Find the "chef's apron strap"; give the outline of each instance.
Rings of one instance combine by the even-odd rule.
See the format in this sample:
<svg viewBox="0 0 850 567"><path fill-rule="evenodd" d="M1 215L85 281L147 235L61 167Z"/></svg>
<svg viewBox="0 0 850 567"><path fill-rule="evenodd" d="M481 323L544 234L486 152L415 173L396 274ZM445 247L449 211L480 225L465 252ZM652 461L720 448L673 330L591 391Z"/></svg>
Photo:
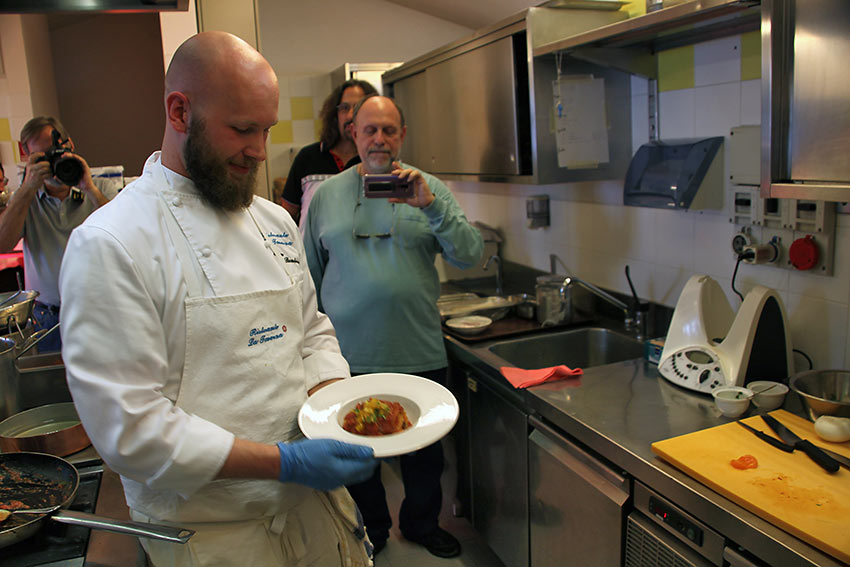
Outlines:
<svg viewBox="0 0 850 567"><path fill-rule="evenodd" d="M184 267L182 270L187 287L187 297L194 298L202 296L202 286L195 267L197 263L192 250L189 246L189 242L183 233L172 212L166 204L162 193L159 193L160 200L159 204L166 226L167 231L171 240L180 263Z"/></svg>
<svg viewBox="0 0 850 567"><path fill-rule="evenodd" d="M195 257L194 252L189 245L189 241L168 205L162 192L163 188L171 188L171 184L164 172L164 166L160 161L152 167L158 187L156 192L159 198L159 205L161 213L165 221L167 231L174 247L179 260L183 268L184 279L187 286L187 294L189 298L202 297L202 290L201 281L197 272L200 265Z"/></svg>

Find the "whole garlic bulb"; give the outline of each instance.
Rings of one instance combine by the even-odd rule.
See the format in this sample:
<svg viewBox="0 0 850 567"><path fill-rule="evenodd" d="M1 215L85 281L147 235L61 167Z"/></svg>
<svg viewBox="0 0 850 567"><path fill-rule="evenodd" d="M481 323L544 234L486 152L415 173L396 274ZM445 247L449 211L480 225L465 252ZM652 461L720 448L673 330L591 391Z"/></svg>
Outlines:
<svg viewBox="0 0 850 567"><path fill-rule="evenodd" d="M844 418L826 415L817 418L814 424L815 433L824 440L832 442L844 442L850 440L850 418Z"/></svg>

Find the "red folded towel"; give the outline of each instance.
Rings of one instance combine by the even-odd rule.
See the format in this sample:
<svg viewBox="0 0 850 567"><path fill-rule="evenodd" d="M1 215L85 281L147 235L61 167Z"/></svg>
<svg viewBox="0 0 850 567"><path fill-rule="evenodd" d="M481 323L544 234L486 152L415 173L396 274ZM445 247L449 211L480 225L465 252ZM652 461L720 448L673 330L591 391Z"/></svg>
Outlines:
<svg viewBox="0 0 850 567"><path fill-rule="evenodd" d="M581 376L584 371L580 368L572 369L564 365L554 366L554 367L526 370L513 367L501 367L500 369L503 376L517 389L530 387L544 383L569 378Z"/></svg>

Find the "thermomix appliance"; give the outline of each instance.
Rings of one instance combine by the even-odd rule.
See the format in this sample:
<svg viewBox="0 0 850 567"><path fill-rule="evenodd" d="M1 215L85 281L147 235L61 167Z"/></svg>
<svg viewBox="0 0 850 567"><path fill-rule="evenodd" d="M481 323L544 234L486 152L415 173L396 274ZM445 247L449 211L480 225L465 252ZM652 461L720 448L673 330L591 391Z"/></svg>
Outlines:
<svg viewBox="0 0 850 567"><path fill-rule="evenodd" d="M786 383L792 368L792 351L786 314L781 299L775 290L757 284L746 296L737 313L733 311L719 284L708 275L694 275L687 282L678 300L668 332L658 368L662 376L677 385L708 394L718 386L733 385L742 386L751 380L772 380Z"/></svg>

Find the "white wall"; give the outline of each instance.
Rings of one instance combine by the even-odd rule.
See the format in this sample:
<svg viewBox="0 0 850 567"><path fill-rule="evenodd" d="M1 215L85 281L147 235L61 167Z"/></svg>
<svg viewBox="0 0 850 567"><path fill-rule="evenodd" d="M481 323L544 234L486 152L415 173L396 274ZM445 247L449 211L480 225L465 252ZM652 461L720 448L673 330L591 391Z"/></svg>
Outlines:
<svg viewBox="0 0 850 567"><path fill-rule="evenodd" d="M622 206L622 180L601 183L560 186L527 186L504 184L453 182L448 183L471 220L479 220L501 228L505 236L503 254L507 260L549 270L548 254L557 253L575 275L607 288L629 293L623 267L628 263L638 294L673 308L687 279L695 273L707 273L721 284L735 309L741 302L729 289L736 260L729 246L735 231L727 212L701 213ZM741 265L735 286L744 293L757 283L777 289L785 304L792 331L792 345L813 357L816 368L850 368L850 215L840 214L837 220L834 276L828 277L762 266ZM728 139L731 126L760 123L760 80L740 81L740 38L733 37L695 45L695 87L660 93L661 138L723 135ZM648 140L646 86L644 81L633 79L633 149ZM551 228L533 230L526 228L525 197L537 194L551 195ZM795 362L800 370L808 368L803 358L795 354Z"/></svg>

